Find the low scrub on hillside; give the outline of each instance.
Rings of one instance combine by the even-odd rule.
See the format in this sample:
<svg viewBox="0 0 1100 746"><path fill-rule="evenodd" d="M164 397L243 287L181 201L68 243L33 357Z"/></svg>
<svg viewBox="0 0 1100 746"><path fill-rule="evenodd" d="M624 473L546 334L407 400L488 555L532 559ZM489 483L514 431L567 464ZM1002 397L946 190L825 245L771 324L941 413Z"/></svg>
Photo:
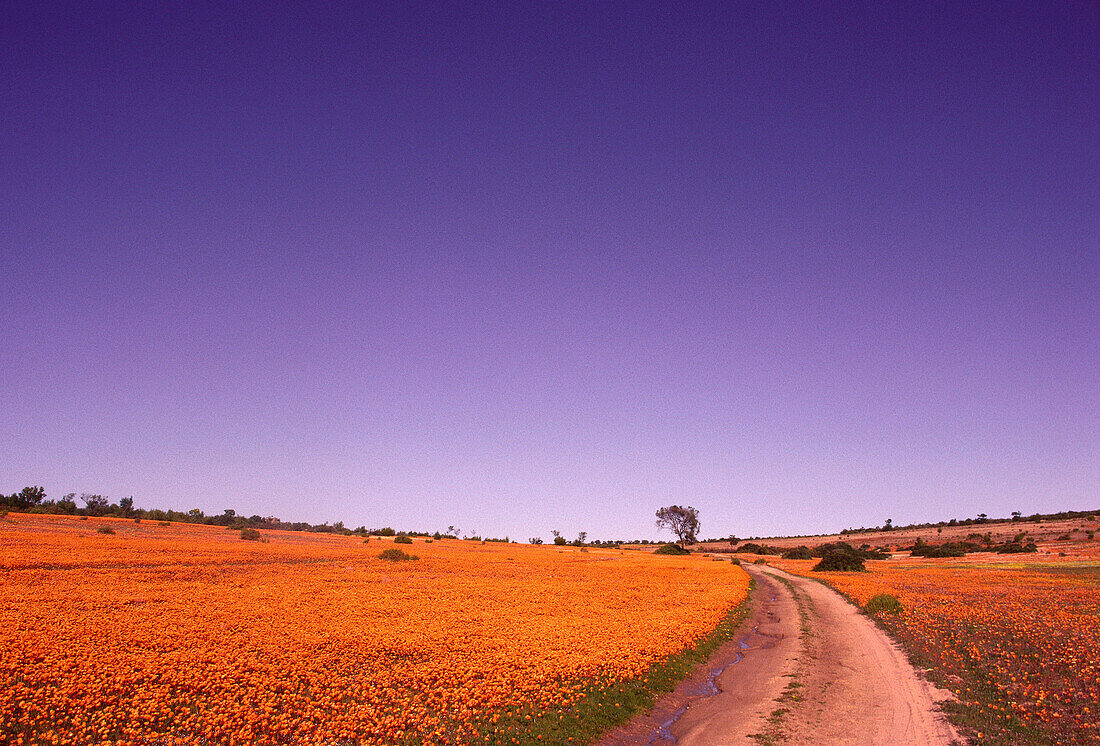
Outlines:
<svg viewBox="0 0 1100 746"><path fill-rule="evenodd" d="M691 553L688 550L684 549L676 544L672 543L668 543L663 545L654 551L654 554L663 555L687 555Z"/></svg>
<svg viewBox="0 0 1100 746"><path fill-rule="evenodd" d="M773 546L751 542L747 542L737 547L733 552L740 553L748 553L766 555L774 555L778 556L782 554L784 550Z"/></svg>
<svg viewBox="0 0 1100 746"><path fill-rule="evenodd" d="M1037 545L1033 542L1029 542L1025 544L1017 542L1010 542L998 548L996 553L1003 554L1034 553L1037 552Z"/></svg>
<svg viewBox="0 0 1100 746"><path fill-rule="evenodd" d="M809 547L804 546L800 546L786 551L781 555L781 559L792 559L805 560L812 559L813 555Z"/></svg>
<svg viewBox="0 0 1100 746"><path fill-rule="evenodd" d="M407 561L414 561L419 559L418 556L409 554L402 550L395 548L389 548L384 550L378 555L380 559L394 562Z"/></svg>
<svg viewBox="0 0 1100 746"><path fill-rule="evenodd" d="M856 548L845 542L834 542L820 545L811 550L812 557L824 558L830 554L839 553L853 556L864 560L871 559L887 559L891 556L885 552L871 548L866 545L860 548Z"/></svg>
<svg viewBox="0 0 1100 746"><path fill-rule="evenodd" d="M1022 534L1018 534L1012 541L1007 541L1003 544L977 543L970 541L947 542L940 544L927 544L920 538L911 546L907 548L913 557L938 558L960 558L970 553L987 552L994 552L1002 554L1026 553L1038 551L1035 542L1024 542Z"/></svg>
<svg viewBox="0 0 1100 746"><path fill-rule="evenodd" d="M968 542L948 542L936 545L924 544L919 542L910 549L912 556L918 557L937 558L952 558L963 557L966 553L977 551L978 547Z"/></svg>

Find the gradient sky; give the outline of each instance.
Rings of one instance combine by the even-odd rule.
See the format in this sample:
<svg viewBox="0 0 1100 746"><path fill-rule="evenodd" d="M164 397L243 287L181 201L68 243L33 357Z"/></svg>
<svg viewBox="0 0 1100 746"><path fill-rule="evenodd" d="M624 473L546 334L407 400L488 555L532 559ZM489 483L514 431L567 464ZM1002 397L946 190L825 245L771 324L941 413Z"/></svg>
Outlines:
<svg viewBox="0 0 1100 746"><path fill-rule="evenodd" d="M277 515L285 519L433 530L451 525L493 536L657 537L653 511L672 502L700 508L703 536L824 532L852 526L1100 507L1100 5L1076 2L519 4L313 3L252 11L227 3L4 3L0 16L0 492L40 483L54 499L69 491L134 497L136 506Z"/></svg>

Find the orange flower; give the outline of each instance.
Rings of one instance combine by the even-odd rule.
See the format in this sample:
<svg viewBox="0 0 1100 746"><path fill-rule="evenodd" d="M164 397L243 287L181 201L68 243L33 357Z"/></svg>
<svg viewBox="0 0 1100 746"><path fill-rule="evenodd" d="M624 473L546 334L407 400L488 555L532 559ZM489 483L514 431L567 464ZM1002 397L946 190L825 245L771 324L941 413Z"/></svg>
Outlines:
<svg viewBox="0 0 1100 746"><path fill-rule="evenodd" d="M650 665L708 633L747 593L748 576L731 564L619 551L446 541L416 542L417 562L391 563L378 559L378 544L344 536L265 531L266 543L240 541L236 533L216 527L11 514L0 527L3 604L0 613L0 741L78 743L334 743L387 744L396 741L461 744L476 740L479 726L501 711L559 712L576 702L590 681L620 682L643 675ZM113 525L112 536L95 532L103 524Z"/></svg>

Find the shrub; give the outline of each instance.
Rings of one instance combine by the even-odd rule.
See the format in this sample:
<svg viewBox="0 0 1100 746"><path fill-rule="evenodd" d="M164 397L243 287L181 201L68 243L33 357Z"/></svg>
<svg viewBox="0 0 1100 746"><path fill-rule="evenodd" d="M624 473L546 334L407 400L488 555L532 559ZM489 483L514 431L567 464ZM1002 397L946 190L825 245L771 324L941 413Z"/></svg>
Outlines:
<svg viewBox="0 0 1100 746"><path fill-rule="evenodd" d="M394 538L394 544L407 544L411 545L413 543L412 539L408 536L403 535L399 535Z"/></svg>
<svg viewBox="0 0 1100 746"><path fill-rule="evenodd" d="M812 559L811 550L805 546L801 546L785 551L781 556L782 559L792 559L805 560Z"/></svg>
<svg viewBox="0 0 1100 746"><path fill-rule="evenodd" d="M255 541L259 541L261 537L260 533L258 530L250 528L241 529L240 536L241 540Z"/></svg>
<svg viewBox="0 0 1100 746"><path fill-rule="evenodd" d="M429 538L427 540L426 538L424 542L425 544L429 544L433 543L433 539Z"/></svg>
<svg viewBox="0 0 1100 746"><path fill-rule="evenodd" d="M1071 540L1071 535L1068 533L1064 533L1057 538L1058 541L1066 541Z"/></svg>
<svg viewBox="0 0 1100 746"><path fill-rule="evenodd" d="M949 542L939 545L929 545L919 542L911 548L912 556L916 556L934 558L957 557L963 557L967 552L978 551L980 547L969 542Z"/></svg>
<svg viewBox="0 0 1100 746"><path fill-rule="evenodd" d="M925 556L931 558L952 558L963 557L966 553L966 547L963 545L949 542L944 544L931 548Z"/></svg>
<svg viewBox="0 0 1100 746"><path fill-rule="evenodd" d="M831 553L841 553L851 555L861 559L889 559L889 554L878 550L870 549L858 549L845 542L836 542L823 544L816 547L811 551L812 556L822 558Z"/></svg>
<svg viewBox="0 0 1100 746"><path fill-rule="evenodd" d="M731 560L732 564L736 565L740 565L741 564L741 560L737 558L731 558Z"/></svg>
<svg viewBox="0 0 1100 746"><path fill-rule="evenodd" d="M687 550L682 548L676 544L672 543L666 543L654 551L654 554L661 555L687 555L691 553Z"/></svg>
<svg viewBox="0 0 1100 746"><path fill-rule="evenodd" d="M407 553L400 549L394 548L389 548L384 550L379 554L379 558L385 560L394 562L405 561L414 561L419 559L419 557Z"/></svg>
<svg viewBox="0 0 1100 746"><path fill-rule="evenodd" d="M158 523L158 525L164 527L171 526L171 522L167 521L162 521Z"/></svg>
<svg viewBox="0 0 1100 746"><path fill-rule="evenodd" d="M840 571L844 572L853 571L865 571L864 560L860 555L843 551L834 550L825 554L822 558L812 569L815 571Z"/></svg>
<svg viewBox="0 0 1100 746"><path fill-rule="evenodd" d="M750 553L766 555L781 555L784 551L778 548L752 542L748 542L737 547L734 551L738 553Z"/></svg>
<svg viewBox="0 0 1100 746"><path fill-rule="evenodd" d="M759 558L755 560L754 560L753 564L756 565L765 565L767 564L767 560L763 558Z"/></svg>
<svg viewBox="0 0 1100 746"><path fill-rule="evenodd" d="M370 542L369 536L368 538L363 538L363 543L366 544Z"/></svg>
<svg viewBox="0 0 1100 746"><path fill-rule="evenodd" d="M102 526L97 528L97 532L101 534L110 535L115 533L114 529L108 526Z"/></svg>
<svg viewBox="0 0 1100 746"><path fill-rule="evenodd" d="M898 614L902 611L902 605L897 597L889 594L882 593L874 596L864 605L864 611L869 614L873 614L881 612L885 613Z"/></svg>
<svg viewBox="0 0 1100 746"><path fill-rule="evenodd" d="M87 521L88 520L88 516L81 516L80 515L79 520L83 521Z"/></svg>
<svg viewBox="0 0 1100 746"><path fill-rule="evenodd" d="M134 518L133 520L135 524L139 524L141 523L141 519L139 518Z"/></svg>
<svg viewBox="0 0 1100 746"><path fill-rule="evenodd" d="M1010 542L998 548L997 553L1002 554L1031 553L1037 552L1037 546L1033 541L1025 545L1017 542Z"/></svg>

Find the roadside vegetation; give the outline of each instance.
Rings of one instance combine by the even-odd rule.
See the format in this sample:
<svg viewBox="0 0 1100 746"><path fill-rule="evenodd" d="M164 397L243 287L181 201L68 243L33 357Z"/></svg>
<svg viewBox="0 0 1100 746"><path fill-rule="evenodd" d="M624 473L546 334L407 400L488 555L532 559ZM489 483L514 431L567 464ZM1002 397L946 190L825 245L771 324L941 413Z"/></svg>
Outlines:
<svg viewBox="0 0 1100 746"><path fill-rule="evenodd" d="M929 670L935 681L959 698L947 707L955 724L976 743L1015 746L1021 744L1092 744L1100 742L1100 621L1100 560L1063 560L1047 554L1040 561L1029 557L1016 565L1007 559L993 564L927 564L919 559L874 564L864 573L815 573L873 616L907 650L917 667ZM808 562L786 561L782 568L810 575Z"/></svg>

